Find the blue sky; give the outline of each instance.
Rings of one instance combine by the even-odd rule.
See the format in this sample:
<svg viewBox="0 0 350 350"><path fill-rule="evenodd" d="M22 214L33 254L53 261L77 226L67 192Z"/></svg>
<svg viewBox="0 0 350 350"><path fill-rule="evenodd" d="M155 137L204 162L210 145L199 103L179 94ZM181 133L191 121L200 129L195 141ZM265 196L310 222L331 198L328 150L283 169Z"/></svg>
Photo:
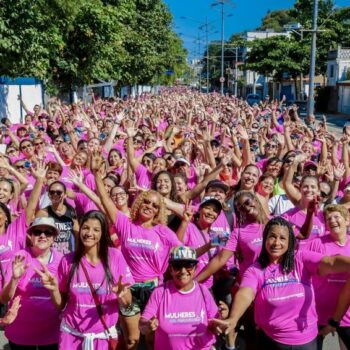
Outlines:
<svg viewBox="0 0 350 350"><path fill-rule="evenodd" d="M219 40L221 35L220 6L214 8L209 5L216 0L163 0L168 6L173 15L174 21L174 29L177 33L181 33L184 45L189 52L189 58L197 57L199 48L198 41L194 43L200 32L201 42L201 51L204 51L205 39L205 31L199 32L198 28L201 23L205 23L207 17L209 23L214 22L210 27L211 34L208 40ZM227 39L234 33L253 29L257 27L261 24L261 20L266 14L268 10L286 9L292 7L295 1L293 0L232 0L233 8L229 6L225 6L225 11L229 16L225 18L225 39ZM350 0L335 0L335 5L340 7L343 6L350 6ZM186 19L180 18L185 16Z"/></svg>

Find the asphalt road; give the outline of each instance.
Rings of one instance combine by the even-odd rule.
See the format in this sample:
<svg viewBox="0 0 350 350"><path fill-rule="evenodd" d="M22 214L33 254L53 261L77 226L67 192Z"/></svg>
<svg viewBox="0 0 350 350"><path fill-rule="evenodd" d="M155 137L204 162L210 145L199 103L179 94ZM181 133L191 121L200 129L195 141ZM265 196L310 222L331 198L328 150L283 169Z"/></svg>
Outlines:
<svg viewBox="0 0 350 350"><path fill-rule="evenodd" d="M346 121L350 120L350 115L327 115L327 122L329 130L338 134L340 134L344 125ZM326 337L324 344L323 350L340 350L338 338L339 337L330 335ZM0 350L9 350L8 344L3 331L0 331ZM321 115L317 115L317 119L321 119Z"/></svg>

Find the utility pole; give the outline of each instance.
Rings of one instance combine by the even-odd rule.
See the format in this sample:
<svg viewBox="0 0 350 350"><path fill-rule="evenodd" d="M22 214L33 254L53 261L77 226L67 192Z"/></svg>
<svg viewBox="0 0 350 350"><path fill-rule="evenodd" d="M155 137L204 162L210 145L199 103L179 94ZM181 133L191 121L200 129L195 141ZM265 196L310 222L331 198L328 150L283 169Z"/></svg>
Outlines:
<svg viewBox="0 0 350 350"><path fill-rule="evenodd" d="M224 3L223 1L219 2L221 3L221 65L220 88L221 95L224 95Z"/></svg>
<svg viewBox="0 0 350 350"><path fill-rule="evenodd" d="M234 90L234 94L237 98L238 90L238 81L237 83L238 75L238 71L237 73L238 65L237 66L238 58L238 47L236 47L235 50L236 55L235 62L235 81Z"/></svg>
<svg viewBox="0 0 350 350"><path fill-rule="evenodd" d="M307 104L307 114L313 114L314 112L314 103L315 105L314 96L314 86L315 72L316 50L317 27L318 7L318 0L314 0L313 9L313 17L312 38L310 58L309 84L309 94Z"/></svg>
<svg viewBox="0 0 350 350"><path fill-rule="evenodd" d="M206 75L207 93L209 93L209 49L208 32L208 19L206 16L206 39L207 55L206 59L207 63L206 68Z"/></svg>

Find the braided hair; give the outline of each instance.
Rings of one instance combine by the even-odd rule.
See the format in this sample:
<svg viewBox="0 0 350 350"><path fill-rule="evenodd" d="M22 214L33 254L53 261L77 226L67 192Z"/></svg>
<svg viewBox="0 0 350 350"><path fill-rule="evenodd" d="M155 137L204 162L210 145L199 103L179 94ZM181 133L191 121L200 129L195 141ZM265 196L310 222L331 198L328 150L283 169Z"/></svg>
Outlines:
<svg viewBox="0 0 350 350"><path fill-rule="evenodd" d="M281 264L283 272L287 273L291 272L294 268L294 253L296 244L296 240L295 235L293 229L291 225L288 221L281 217L275 217L268 222L265 227L263 234L263 239L261 252L258 258L258 262L259 262L262 268L266 268L270 263L269 254L266 249L266 241L269 234L273 226L277 226L286 227L288 231L289 238L288 243L288 248L282 258Z"/></svg>

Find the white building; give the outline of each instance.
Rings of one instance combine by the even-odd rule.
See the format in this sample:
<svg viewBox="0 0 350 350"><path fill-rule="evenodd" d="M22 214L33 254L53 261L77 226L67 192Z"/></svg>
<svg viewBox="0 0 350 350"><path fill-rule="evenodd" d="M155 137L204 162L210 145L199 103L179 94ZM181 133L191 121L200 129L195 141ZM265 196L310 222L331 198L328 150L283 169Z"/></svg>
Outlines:
<svg viewBox="0 0 350 350"><path fill-rule="evenodd" d="M262 99L267 93L267 84L268 78L256 72L248 70L245 73L246 89L246 93L258 93ZM258 39L264 39L276 36L284 36L289 37L291 32L275 32L272 30L267 30L265 31L256 31L246 32L243 37L246 41L252 41ZM249 48L245 48L243 55L245 61L245 57L249 51Z"/></svg>
<svg viewBox="0 0 350 350"><path fill-rule="evenodd" d="M327 85L333 87L333 92L331 101L329 103L330 108L342 113L350 114L350 48L342 48L339 45L336 50L329 51L328 55L327 66Z"/></svg>

